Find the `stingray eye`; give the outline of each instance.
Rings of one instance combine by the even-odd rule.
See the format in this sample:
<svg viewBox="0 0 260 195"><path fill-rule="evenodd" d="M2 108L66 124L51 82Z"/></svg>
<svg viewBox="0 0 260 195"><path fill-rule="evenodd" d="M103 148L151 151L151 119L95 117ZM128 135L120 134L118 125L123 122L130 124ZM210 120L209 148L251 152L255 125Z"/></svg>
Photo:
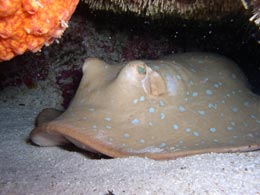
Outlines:
<svg viewBox="0 0 260 195"><path fill-rule="evenodd" d="M142 65L138 65L137 70L139 74L146 74L146 69L144 64L140 64Z"/></svg>

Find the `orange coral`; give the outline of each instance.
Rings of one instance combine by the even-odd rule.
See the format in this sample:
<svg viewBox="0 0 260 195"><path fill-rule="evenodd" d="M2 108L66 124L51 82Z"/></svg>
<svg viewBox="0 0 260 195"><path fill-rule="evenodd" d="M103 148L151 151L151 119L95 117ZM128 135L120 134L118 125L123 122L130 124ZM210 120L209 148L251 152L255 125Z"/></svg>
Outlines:
<svg viewBox="0 0 260 195"><path fill-rule="evenodd" d="M34 52L38 51L42 48L44 44L47 45L51 44L55 38L60 38L64 31L68 26L67 22L68 22L76 7L79 1L80 0L0 0L0 61L8 60L12 58L17 55L23 54L27 50Z"/></svg>

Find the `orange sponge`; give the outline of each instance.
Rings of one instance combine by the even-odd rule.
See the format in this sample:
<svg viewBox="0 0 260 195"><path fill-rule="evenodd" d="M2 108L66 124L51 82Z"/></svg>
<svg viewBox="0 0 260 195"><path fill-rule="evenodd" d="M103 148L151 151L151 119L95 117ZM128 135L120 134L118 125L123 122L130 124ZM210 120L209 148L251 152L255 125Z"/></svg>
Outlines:
<svg viewBox="0 0 260 195"><path fill-rule="evenodd" d="M0 61L8 60L14 57L14 56L23 54L27 50L34 52L39 51L44 45L48 45L52 43L54 39L61 37L64 31L68 26L68 22L76 7L79 1L80 0L0 0Z"/></svg>

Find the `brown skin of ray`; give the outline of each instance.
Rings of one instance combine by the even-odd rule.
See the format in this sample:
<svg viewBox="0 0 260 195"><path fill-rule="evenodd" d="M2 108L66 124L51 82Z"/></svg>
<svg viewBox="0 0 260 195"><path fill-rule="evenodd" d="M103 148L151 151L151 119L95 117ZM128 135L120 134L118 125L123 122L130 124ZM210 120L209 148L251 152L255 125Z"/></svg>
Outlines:
<svg viewBox="0 0 260 195"><path fill-rule="evenodd" d="M134 110L130 105L124 116L121 111L119 115L108 115L113 119L118 118L109 123L116 127L113 131L107 131L102 128L92 131L92 124L104 124L104 113L112 111L119 112L123 104L118 105L119 100L133 99L142 95L147 94L146 98L149 99L147 95L152 95L153 99L159 98L161 94L153 91L148 87L155 82L154 87L159 86L155 83L162 83L156 78L161 75L154 75L152 69L139 60L130 62L123 68L112 67L118 69L111 72L112 65L108 67L105 63L100 60L94 59L86 60L83 69L85 75L79 88L79 93L76 94L70 108L64 114L56 120L49 123L47 121L58 116L61 112L46 108L38 118L39 127L35 128L31 134L31 138L40 146L49 146L60 145L70 142L83 149L99 152L112 157L121 157L134 156L147 157L160 160L163 159L172 159L189 155L213 152L225 152L248 151L259 149L260 145L258 140L250 141L246 142L242 139L246 132L242 128L240 145L234 145L224 144L217 147L213 143L204 147L195 148L193 144L188 150L167 152L148 152L139 147L140 143L135 141L141 138L139 134L135 134L136 138L129 142L130 150L126 150L120 146L121 140L125 142L126 140L122 140L122 128L125 128L126 121L129 117L129 113L135 114ZM157 139L167 142L170 132L157 132L156 127L152 129L149 126L149 131L154 133ZM199 58L194 58L198 54L184 54L179 57L180 62L185 61L184 65L190 63L183 59L189 58L194 64ZM182 77L185 81L187 74L189 79L194 79L195 83L199 83L200 77L196 78L192 77L189 73L175 68L174 70L182 73ZM86 109L81 110L81 108L96 106L100 108L100 103L102 110L97 114L90 112ZM171 98L167 96L164 91L165 101L170 103L169 105L179 105L176 98L171 104ZM179 136L187 138L187 144L197 138L187 136L184 130ZM114 138L120 142L108 143L106 136ZM219 64L226 67L234 64L226 63L226 60L219 62ZM103 75L97 83L92 82L97 75ZM161 129L168 129L166 123L161 123ZM167 146L174 146L176 139L173 139ZM251 131L257 135L258 125ZM239 81L235 82L230 80L230 84L236 86ZM87 116L89 121L82 120L82 116ZM206 57L207 62L210 63L213 58ZM115 78L115 71L120 71ZM88 96L88 101L81 101ZM140 133L145 136L146 130ZM143 101L143 111L146 107ZM239 88L244 86L241 79L241 85ZM166 70L169 74L169 69L165 69L161 74ZM95 85L95 88L91 88L90 85ZM207 131L202 133L209 134L211 133ZM179 83L182 90L184 86ZM111 96L114 101L116 103L111 102ZM167 123L171 127L171 121ZM222 132L228 135L230 132ZM181 113L175 112L176 116ZM109 73L113 74L110 76L106 75ZM133 92L132 97L129 91ZM176 55L174 59L178 61ZM225 68L224 70L220 71L230 70ZM149 132L146 136L149 138ZM101 89L103 93L102 92L96 89ZM152 144L148 143L147 147ZM52 116L48 116L51 112Z"/></svg>
<svg viewBox="0 0 260 195"><path fill-rule="evenodd" d="M62 114L64 111L52 108L46 108L42 110L37 117L35 121L35 126L40 126L42 124L53 120Z"/></svg>

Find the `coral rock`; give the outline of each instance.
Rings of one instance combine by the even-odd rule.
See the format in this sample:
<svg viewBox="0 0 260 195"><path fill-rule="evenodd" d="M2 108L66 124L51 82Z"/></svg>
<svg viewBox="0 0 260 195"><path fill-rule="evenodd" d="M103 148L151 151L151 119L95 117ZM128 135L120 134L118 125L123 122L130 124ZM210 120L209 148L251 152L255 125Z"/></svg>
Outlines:
<svg viewBox="0 0 260 195"><path fill-rule="evenodd" d="M211 20L220 19L228 14L243 10L242 4L240 0L187 0L134 0L82 0L91 8L97 10L111 10L115 12L131 12L135 13L139 15L143 15L155 17L159 16L172 15L177 16L188 19Z"/></svg>
<svg viewBox="0 0 260 195"><path fill-rule="evenodd" d="M64 31L68 26L68 22L76 7L79 1L80 0L58 0L54 1L44 0L0 0L0 62L5 60L9 60L15 56L22 54L28 50L34 52L39 51L44 45L48 45L52 43L56 38L60 38Z"/></svg>

